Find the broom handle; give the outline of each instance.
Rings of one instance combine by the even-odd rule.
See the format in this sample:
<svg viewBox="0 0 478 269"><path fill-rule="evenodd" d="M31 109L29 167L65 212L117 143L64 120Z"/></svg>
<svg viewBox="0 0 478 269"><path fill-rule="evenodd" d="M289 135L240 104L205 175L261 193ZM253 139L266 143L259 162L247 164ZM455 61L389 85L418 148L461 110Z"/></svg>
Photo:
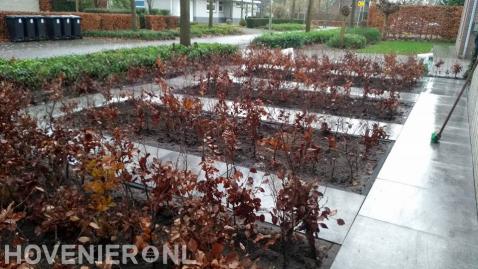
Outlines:
<svg viewBox="0 0 478 269"><path fill-rule="evenodd" d="M438 134L438 137L441 137L442 133L444 130L456 107L464 92L467 87L471 82L471 80L473 76L474 71L477 66L478 62L478 60L476 60L472 68L469 73L464 85L463 85L461 90L455 101L453 106L448 114L446 119L441 128Z"/></svg>

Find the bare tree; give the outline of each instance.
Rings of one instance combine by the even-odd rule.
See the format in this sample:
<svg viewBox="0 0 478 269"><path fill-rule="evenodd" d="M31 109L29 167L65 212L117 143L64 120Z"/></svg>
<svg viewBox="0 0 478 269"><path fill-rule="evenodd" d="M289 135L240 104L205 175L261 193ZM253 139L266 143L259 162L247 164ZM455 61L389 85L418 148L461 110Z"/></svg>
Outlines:
<svg viewBox="0 0 478 269"><path fill-rule="evenodd" d="M146 0L146 1L148 8L147 12L150 14L151 14L151 10L153 9L152 4L153 4L153 0Z"/></svg>
<svg viewBox="0 0 478 269"><path fill-rule="evenodd" d="M292 0L292 3L290 12L290 16L291 18L295 18L295 14L296 0Z"/></svg>
<svg viewBox="0 0 478 269"><path fill-rule="evenodd" d="M137 21L136 6L136 2L135 0L131 0L131 8L132 30L135 31L136 31L138 27L137 25Z"/></svg>
<svg viewBox="0 0 478 269"><path fill-rule="evenodd" d="M379 0L379 2L377 5L378 9L384 14L384 18L383 37L381 38L386 39L388 31L389 20L389 16L396 12L398 12L400 8L400 4L396 3L389 2L388 0Z"/></svg>
<svg viewBox="0 0 478 269"><path fill-rule="evenodd" d="M354 26L355 14L356 10L357 0L352 0L351 10L349 26L352 27Z"/></svg>
<svg viewBox="0 0 478 269"><path fill-rule="evenodd" d="M211 28L213 27L213 12L215 8L214 5L214 0L210 0L208 1L209 11L209 20L208 27Z"/></svg>
<svg viewBox="0 0 478 269"><path fill-rule="evenodd" d="M180 44L186 46L190 46L191 42L190 31L191 31L190 26L190 0L180 0Z"/></svg>
<svg viewBox="0 0 478 269"><path fill-rule="evenodd" d="M313 0L308 0L308 6L306 16L306 27L305 31L308 32L310 32L311 26L312 14L313 4Z"/></svg>

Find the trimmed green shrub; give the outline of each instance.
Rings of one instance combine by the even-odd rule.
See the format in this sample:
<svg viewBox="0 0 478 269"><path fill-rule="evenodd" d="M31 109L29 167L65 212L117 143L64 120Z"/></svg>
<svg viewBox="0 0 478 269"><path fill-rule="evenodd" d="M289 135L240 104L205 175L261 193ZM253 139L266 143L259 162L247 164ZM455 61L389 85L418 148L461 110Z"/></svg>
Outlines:
<svg viewBox="0 0 478 269"><path fill-rule="evenodd" d="M380 31L376 28L360 27L356 27L354 28L347 28L346 33L352 34L356 34L364 36L367 40L367 44L373 44L378 43L381 39L381 35Z"/></svg>
<svg viewBox="0 0 478 269"><path fill-rule="evenodd" d="M304 46L305 42L304 33L294 32L287 32L289 33L277 34L273 34L267 33L255 38L253 41L254 44L262 45L273 48L291 48L289 47L298 48Z"/></svg>
<svg viewBox="0 0 478 269"><path fill-rule="evenodd" d="M117 9L99 8L87 8L83 9L83 12L88 13L101 13L118 14L127 14L131 13L131 10L129 9Z"/></svg>
<svg viewBox="0 0 478 269"><path fill-rule="evenodd" d="M108 76L122 74L132 67L141 67L150 68L154 66L158 58L165 60L170 59L174 54L187 55L190 59L195 59L212 55L230 55L237 52L237 46L217 44L200 44L189 47L185 47L180 45L164 46L154 46L139 48L114 50L95 53L84 55L74 55L42 59L12 60L0 60L0 78L19 83L33 90L39 89L45 81L50 81L58 77L63 74L65 83L72 83L81 77L86 75L99 80L104 79Z"/></svg>
<svg viewBox="0 0 478 269"><path fill-rule="evenodd" d="M174 39L179 36L179 29L157 31L145 29L142 29L137 31L128 30L108 31L102 30L88 31L84 31L83 35L87 37L106 38L131 39L150 40L170 40ZM241 34L242 32L240 28L236 26L232 25L222 24L217 24L210 28L203 24L191 24L191 36L195 37L219 35L224 35ZM142 23L144 25L144 19Z"/></svg>
<svg viewBox="0 0 478 269"><path fill-rule="evenodd" d="M275 31L297 31L306 29L304 24L294 23L284 23L282 24L273 24L271 25L271 29ZM268 25L267 25L263 27L268 29Z"/></svg>
<svg viewBox="0 0 478 269"><path fill-rule="evenodd" d="M177 31L173 30L154 31L143 29L136 31L129 30L117 31L87 31L83 32L83 36L88 37L114 38L125 39L130 39L153 40L170 40L174 39L179 36Z"/></svg>
<svg viewBox="0 0 478 269"><path fill-rule="evenodd" d="M305 37L304 43L307 44L321 44L325 43L331 38L335 35L337 35L340 33L340 29L331 29L329 30L312 31L308 33L304 33L304 39Z"/></svg>
<svg viewBox="0 0 478 269"><path fill-rule="evenodd" d="M366 38L364 36L356 34L350 34L346 33L344 36L344 48L351 49L356 49L363 48L366 46L367 42ZM335 35L327 41L327 45L331 47L340 48L340 35Z"/></svg>
<svg viewBox="0 0 478 269"><path fill-rule="evenodd" d="M298 48L304 46L305 44L324 43L328 41L332 36L338 34L340 30L334 29L333 30L329 30L306 32L297 32L275 33L269 34L271 33L264 34L256 38L252 42L255 44L267 46L273 48L287 48L291 47Z"/></svg>
<svg viewBox="0 0 478 269"><path fill-rule="evenodd" d="M269 33L261 35L253 40L254 44L262 45L273 48L285 48L292 47L296 48L301 47L304 45L313 44L326 44L332 47L339 47L340 43L339 41L340 29L332 29L328 30L324 30L307 32L297 32L275 33L271 34ZM366 28L351 28L350 32L364 33L362 34L355 34L347 32L344 38L345 48L356 49L365 47L367 43L367 37L373 42L378 39L376 35L377 30L373 28L368 29Z"/></svg>
<svg viewBox="0 0 478 269"><path fill-rule="evenodd" d="M197 37L205 36L210 35L226 35L241 34L242 32L240 28L238 26L226 24L216 24L211 28L209 28L207 24L193 24L195 25L191 25L191 35Z"/></svg>
<svg viewBox="0 0 478 269"><path fill-rule="evenodd" d="M269 18L261 18L251 17L247 17L246 20L246 24L247 28L259 28L265 26L269 24ZM305 22L303 20L297 19L272 19L272 24L294 23L304 24L303 23Z"/></svg>

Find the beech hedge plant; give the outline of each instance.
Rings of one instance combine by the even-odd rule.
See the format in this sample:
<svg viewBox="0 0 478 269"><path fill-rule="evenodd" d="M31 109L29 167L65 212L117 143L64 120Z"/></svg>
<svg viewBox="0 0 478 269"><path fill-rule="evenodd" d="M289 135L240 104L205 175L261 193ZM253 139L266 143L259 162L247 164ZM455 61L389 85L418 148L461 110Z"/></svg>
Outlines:
<svg viewBox="0 0 478 269"><path fill-rule="evenodd" d="M138 48L114 50L82 55L73 55L41 59L7 60L0 60L0 79L8 80L22 85L32 90L40 89L44 83L62 76L65 83L71 83L83 76L89 76L94 79L104 79L111 75L121 74L128 71L131 67L142 67L146 68L153 67L158 59L167 60L176 55L186 55L191 59L195 59L215 55L231 55L237 52L237 46L218 44L197 44L190 47L178 45L153 46Z"/></svg>

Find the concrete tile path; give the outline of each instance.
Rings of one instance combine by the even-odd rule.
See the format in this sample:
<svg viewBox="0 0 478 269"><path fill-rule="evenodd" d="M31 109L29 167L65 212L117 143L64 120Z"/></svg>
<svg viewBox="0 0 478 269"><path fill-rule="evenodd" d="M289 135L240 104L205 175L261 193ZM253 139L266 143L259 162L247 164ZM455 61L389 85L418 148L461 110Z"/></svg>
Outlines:
<svg viewBox="0 0 478 269"><path fill-rule="evenodd" d="M446 129L440 144L436 145L430 144L430 136L433 131L439 128L451 106L456 95L463 84L461 80L429 78L425 91L420 96L390 154L386 160L332 266L333 269L389 269L393 268L408 269L439 269L478 268L478 225L468 121L466 97L462 98L450 122L451 127Z"/></svg>

